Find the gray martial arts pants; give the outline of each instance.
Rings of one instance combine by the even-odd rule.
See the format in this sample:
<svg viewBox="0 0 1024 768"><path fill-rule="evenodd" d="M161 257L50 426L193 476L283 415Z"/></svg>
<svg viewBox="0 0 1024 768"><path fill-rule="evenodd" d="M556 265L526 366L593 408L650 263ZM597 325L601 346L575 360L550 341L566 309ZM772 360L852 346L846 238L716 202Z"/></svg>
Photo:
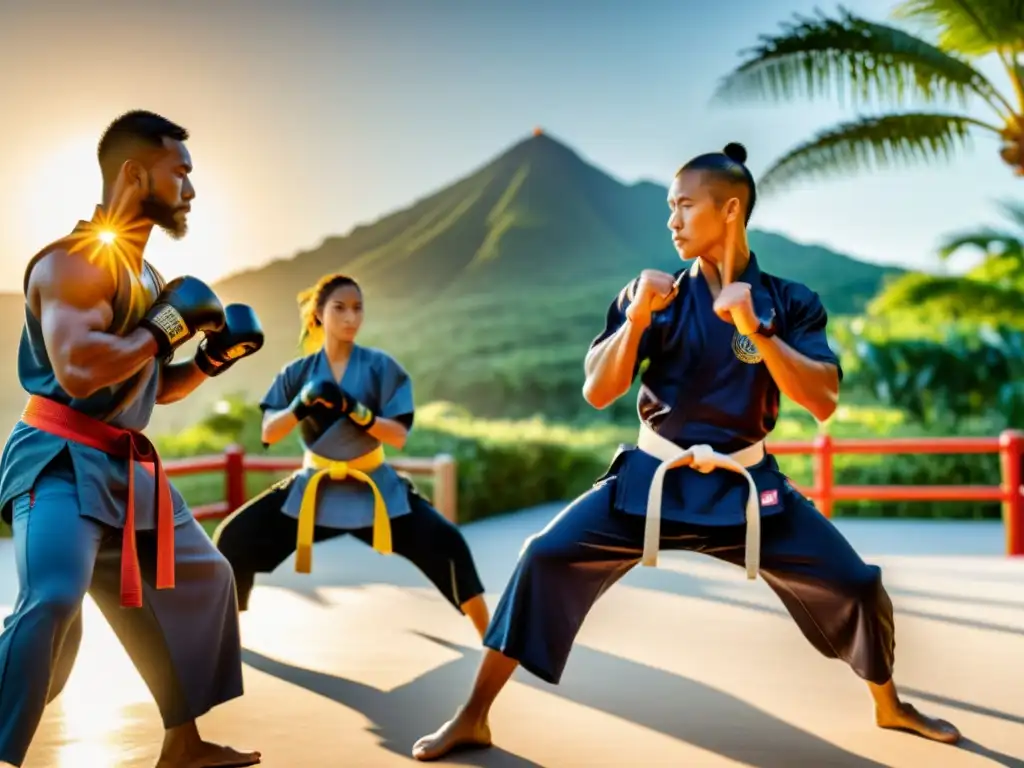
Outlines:
<svg viewBox="0 0 1024 768"><path fill-rule="evenodd" d="M88 591L123 644L156 701L166 729L192 721L219 704L240 696L243 691L237 605L231 568L196 521L190 520L175 527L176 588L168 590L155 590L156 539L153 531L138 532L138 550L143 579L143 607L123 609L120 604L121 531L80 515L78 491L72 476L53 465L37 479L33 492L14 499L12 525L20 590L13 614L6 618L0 640L0 760L21 766L48 702L60 694L72 669L82 635L80 604Z"/></svg>

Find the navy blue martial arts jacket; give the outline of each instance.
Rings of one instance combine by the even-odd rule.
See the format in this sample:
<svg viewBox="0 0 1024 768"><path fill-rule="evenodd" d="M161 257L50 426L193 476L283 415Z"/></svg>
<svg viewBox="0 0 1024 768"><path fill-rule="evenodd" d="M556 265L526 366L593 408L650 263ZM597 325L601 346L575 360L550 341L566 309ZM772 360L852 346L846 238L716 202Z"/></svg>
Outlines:
<svg viewBox="0 0 1024 768"><path fill-rule="evenodd" d="M752 342L737 333L735 327L715 316L711 291L695 261L675 274L682 276L677 297L665 310L656 313L641 340L634 377L645 360L637 406L639 418L659 434L684 448L696 444L707 444L719 452L731 453L765 439L777 422L781 393ZM842 369L826 338L827 315L819 296L804 285L761 272L753 252L748 265L736 281L750 284L755 313L764 319L774 313L777 337L807 358L837 366L841 380ZM742 476L721 470L704 475L686 467L669 471L664 486L662 517L667 520L709 525L742 525L748 486ZM628 514L645 515L650 482L659 461L633 446L622 445L601 482L614 478L617 484L615 508ZM793 492L773 457L749 469L761 495L762 517L783 511L786 494ZM624 324L634 282L624 288L610 304L604 329L592 342L591 349L616 332Z"/></svg>

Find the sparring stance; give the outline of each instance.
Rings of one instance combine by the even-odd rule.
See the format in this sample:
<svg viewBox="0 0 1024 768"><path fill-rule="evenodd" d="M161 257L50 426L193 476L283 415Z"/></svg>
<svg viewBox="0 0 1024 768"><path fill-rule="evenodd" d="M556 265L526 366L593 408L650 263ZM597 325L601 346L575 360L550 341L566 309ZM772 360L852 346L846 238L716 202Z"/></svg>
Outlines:
<svg viewBox="0 0 1024 768"><path fill-rule="evenodd" d="M72 669L82 634L81 603L88 591L115 631L156 701L166 730L158 768L199 768L257 765L261 755L204 742L194 721L215 706L243 695L237 609L231 569L167 479L153 445L142 434L157 403L173 403L262 346L263 334L252 308L240 304L224 308L211 289L191 276L165 282L142 255L154 224L177 238L183 236L194 192L186 130L155 114L138 110L119 117L106 131L97 149L104 183L102 204L67 236L45 248L28 263L24 283L27 311L17 359L20 381L31 397L0 458L0 512L12 526L20 591L0 637L0 766L22 765L47 703L60 694ZM175 348L201 333L203 337L192 361L170 364Z"/></svg>
<svg viewBox="0 0 1024 768"><path fill-rule="evenodd" d="M329 274L298 298L303 309L303 345L309 354L284 366L260 404L264 412L262 437L266 445L280 441L298 425L304 452L304 468L257 496L224 521L213 539L234 570L241 610L246 610L256 573L270 573L294 552L296 572L311 572L313 543L350 533L382 554L398 553L418 567L456 609L468 616L482 637L490 621L482 584L466 541L460 532L384 460L384 443L401 450L414 421L412 383L405 369L384 352L354 344L364 313L362 290L350 276Z"/></svg>
<svg viewBox="0 0 1024 768"><path fill-rule="evenodd" d="M610 303L604 331L596 337L586 358L584 396L595 408L604 408L629 391L642 361L648 360L638 400L640 430L636 446L622 446L604 477L527 542L485 637L486 652L469 699L451 721L413 745L414 758L435 760L457 747L490 746L489 709L518 664L551 684L558 684L579 628L596 600L638 562L655 565L659 549L699 551L745 568L749 579L760 573L782 601L808 640L825 656L844 660L870 686L879 727L909 730L938 741L955 742L960 735L951 724L923 716L899 699L892 680L894 657L893 611L877 567L866 565L830 522L792 487L763 443L776 424L781 392L822 421L835 410L842 371L825 337L826 312L817 295L803 285L762 272L747 245L745 230L756 198L743 146L731 144L722 152L699 156L678 171L669 191L669 227L680 258L695 260L675 276L647 269Z"/></svg>

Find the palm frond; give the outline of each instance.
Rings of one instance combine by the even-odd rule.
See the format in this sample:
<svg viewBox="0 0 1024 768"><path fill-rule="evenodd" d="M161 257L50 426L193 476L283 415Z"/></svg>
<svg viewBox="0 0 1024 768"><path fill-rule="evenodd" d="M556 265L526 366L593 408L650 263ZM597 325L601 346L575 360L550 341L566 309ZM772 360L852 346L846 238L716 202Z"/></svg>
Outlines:
<svg viewBox="0 0 1024 768"><path fill-rule="evenodd" d="M893 12L893 18L919 22L924 26L936 31L939 47L947 51L954 51L964 56L978 57L1008 49L1019 49L1024 36L1024 0L904 0Z"/></svg>
<svg viewBox="0 0 1024 768"><path fill-rule="evenodd" d="M1018 327L1024 322L1024 294L1013 287L1004 288L990 283L963 277L938 276L910 273L891 283L871 303L868 309L869 315L875 317L894 317L904 314L943 319L948 322L988 322L997 321Z"/></svg>
<svg viewBox="0 0 1024 768"><path fill-rule="evenodd" d="M758 183L759 189L766 192L784 186L797 179L832 176L918 163L930 163L938 159L950 159L956 149L970 146L969 129L979 127L998 132L997 128L965 116L944 114L906 113L865 118L841 124L834 128L820 133L787 153L763 173Z"/></svg>
<svg viewBox="0 0 1024 768"><path fill-rule="evenodd" d="M999 206L1003 216L1021 230L1021 236L1024 237L1024 204L1016 201L1005 200L1000 203Z"/></svg>
<svg viewBox="0 0 1024 768"><path fill-rule="evenodd" d="M733 101L764 97L787 102L799 96L812 98L848 95L853 103L874 101L891 105L905 105L914 101L956 100L964 104L971 93L981 97L998 110L1001 96L988 79L968 63L925 41L896 28L868 21L842 9L838 18L806 18L798 16L793 23L783 25L783 33L773 36L761 35L759 45L747 51L748 59L720 82L715 94L716 101Z"/></svg>
<svg viewBox="0 0 1024 768"><path fill-rule="evenodd" d="M1018 57L1024 48L1024 37L1016 45L1009 49L1012 60L1009 64L1008 70L1016 93L1018 97L1019 111L1024 112L1024 65L1018 62Z"/></svg>
<svg viewBox="0 0 1024 768"><path fill-rule="evenodd" d="M1021 235L992 228L982 228L973 230L957 232L944 237L938 249L937 254L942 260L947 260L957 252L964 249L973 248L981 251L985 254L1005 253L1015 251L1024 251L1024 244L1021 239Z"/></svg>

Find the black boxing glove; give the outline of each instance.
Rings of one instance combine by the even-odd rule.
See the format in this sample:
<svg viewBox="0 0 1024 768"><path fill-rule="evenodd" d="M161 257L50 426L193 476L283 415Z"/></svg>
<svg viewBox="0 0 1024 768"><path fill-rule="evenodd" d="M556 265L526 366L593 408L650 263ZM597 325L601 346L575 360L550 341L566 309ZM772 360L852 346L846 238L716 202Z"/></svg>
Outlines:
<svg viewBox="0 0 1024 768"><path fill-rule="evenodd" d="M220 331L224 327L225 313L222 304L212 289L196 278L185 276L171 281L164 288L140 323L144 327L152 333L158 343L158 357L168 359L174 350L201 332L207 333Z"/></svg>
<svg viewBox="0 0 1024 768"><path fill-rule="evenodd" d="M264 334L256 314L250 306L241 304L230 304L225 309L225 324L221 331L207 333L199 345L194 359L197 366L206 376L214 377L223 373L239 360L258 351L264 345Z"/></svg>
<svg viewBox="0 0 1024 768"><path fill-rule="evenodd" d="M339 387L335 382L323 379L307 382L293 400L290 409L299 421L313 415L332 414L340 415L341 408L344 402L344 397Z"/></svg>
<svg viewBox="0 0 1024 768"><path fill-rule="evenodd" d="M344 390L341 390L342 400L340 408L341 412L347 416L353 424L362 429L367 430L372 427L376 420L376 414L365 405Z"/></svg>

